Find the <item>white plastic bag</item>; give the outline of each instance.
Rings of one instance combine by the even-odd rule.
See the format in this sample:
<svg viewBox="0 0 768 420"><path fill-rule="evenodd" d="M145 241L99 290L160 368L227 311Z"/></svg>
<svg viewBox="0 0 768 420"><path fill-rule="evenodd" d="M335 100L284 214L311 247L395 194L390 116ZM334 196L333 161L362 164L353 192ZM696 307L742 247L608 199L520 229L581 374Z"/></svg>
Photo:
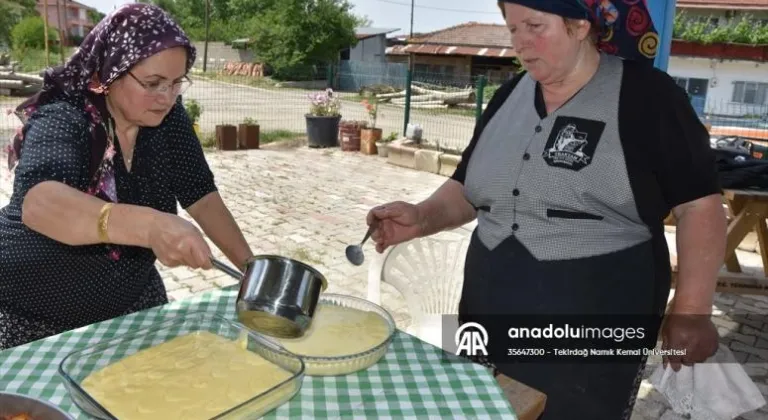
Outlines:
<svg viewBox="0 0 768 420"><path fill-rule="evenodd" d="M665 369L661 364L650 377L650 382L667 400L675 412L682 415L689 414L693 420L731 420L747 412L753 411L765 405L766 401L757 387L726 345L720 344L718 352L705 362L687 366L683 365L677 373L669 366Z"/></svg>

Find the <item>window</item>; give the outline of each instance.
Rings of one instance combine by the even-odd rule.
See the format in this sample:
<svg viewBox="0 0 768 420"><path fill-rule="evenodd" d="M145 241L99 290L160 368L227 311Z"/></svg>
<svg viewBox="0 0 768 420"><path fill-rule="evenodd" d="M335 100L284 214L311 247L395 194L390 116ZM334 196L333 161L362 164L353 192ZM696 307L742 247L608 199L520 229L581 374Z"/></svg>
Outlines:
<svg viewBox="0 0 768 420"><path fill-rule="evenodd" d="M740 82L734 82L734 86L732 98L732 102L745 104L758 105L763 105L768 103L766 94L766 90L768 90L768 83L750 82L738 81Z"/></svg>
<svg viewBox="0 0 768 420"><path fill-rule="evenodd" d="M689 95L694 96L706 96L708 88L709 80L700 78L673 77L677 85L685 90Z"/></svg>

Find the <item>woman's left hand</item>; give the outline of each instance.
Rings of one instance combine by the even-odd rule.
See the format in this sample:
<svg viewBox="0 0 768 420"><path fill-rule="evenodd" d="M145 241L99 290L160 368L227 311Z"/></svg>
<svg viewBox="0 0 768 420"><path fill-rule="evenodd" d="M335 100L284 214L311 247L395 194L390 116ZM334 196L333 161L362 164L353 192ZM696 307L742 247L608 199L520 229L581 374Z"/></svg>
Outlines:
<svg viewBox="0 0 768 420"><path fill-rule="evenodd" d="M664 367L671 365L672 369L677 372L681 368L681 364L688 366L705 361L716 353L719 345L719 337L718 332L709 315L700 315L677 313L673 311L665 317L664 324L662 328L662 350L671 352L663 357Z"/></svg>

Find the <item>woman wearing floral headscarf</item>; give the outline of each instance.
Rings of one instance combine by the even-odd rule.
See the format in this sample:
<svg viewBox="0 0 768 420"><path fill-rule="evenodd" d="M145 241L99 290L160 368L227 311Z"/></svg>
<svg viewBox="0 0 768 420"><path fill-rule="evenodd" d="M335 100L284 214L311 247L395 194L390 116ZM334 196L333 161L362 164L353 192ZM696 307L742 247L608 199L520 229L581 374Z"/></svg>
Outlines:
<svg viewBox="0 0 768 420"><path fill-rule="evenodd" d="M676 216L679 271L674 304L662 330L663 348L683 353L667 358L673 368L703 361L716 352L718 337L710 318L717 273L724 259L725 219L708 133L693 110L685 94L667 74L652 67L658 40L644 0L505 0L499 3L517 54L526 71L503 85L492 98L454 175L429 198L417 204L396 202L371 210L367 221L382 220L373 237L379 252L392 245L477 220L467 256L459 316L461 323L476 322L488 329L488 360L498 371L548 394L543 419L621 420L630 418L646 360L644 353L612 360L555 353L556 349L589 350L593 344L608 350L623 346L636 350L654 348L670 289L669 253L662 222L671 211ZM509 328L545 328L551 323L557 333L585 334L579 327L613 327L589 340L553 341L548 336L527 340L508 336ZM535 349L548 348L548 355Z"/></svg>
<svg viewBox="0 0 768 420"><path fill-rule="evenodd" d="M184 265L193 268L210 268L210 248L197 228L176 214L177 202L198 222L202 229L238 268L252 255L241 232L220 197L192 125L178 97L190 83L186 75L195 60L195 50L182 30L159 8L144 4L130 4L117 9L94 28L64 66L47 70L42 91L22 104L16 112L26 124L9 149L9 164L15 170L14 190L9 204L0 211L0 350L84 325L166 303L166 291L155 265L156 259L168 266Z"/></svg>

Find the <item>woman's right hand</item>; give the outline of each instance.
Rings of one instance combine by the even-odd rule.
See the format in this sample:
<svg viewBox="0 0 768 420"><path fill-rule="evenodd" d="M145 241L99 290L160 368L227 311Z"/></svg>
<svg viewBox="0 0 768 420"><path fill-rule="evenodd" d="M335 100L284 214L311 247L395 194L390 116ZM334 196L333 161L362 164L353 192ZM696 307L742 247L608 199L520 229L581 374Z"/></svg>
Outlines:
<svg viewBox="0 0 768 420"><path fill-rule="evenodd" d="M373 223L378 221L378 226L371 236L371 238L376 244L376 251L381 253L389 247L419 237L423 231L421 216L418 208L416 205L399 201L397 201L373 208L368 214L366 220L369 226Z"/></svg>
<svg viewBox="0 0 768 420"><path fill-rule="evenodd" d="M162 213L155 217L149 232L149 245L161 263L168 267L173 267L184 265L194 269L198 268L207 269L213 268L210 259L212 254L210 248L199 230L191 223L176 214Z"/></svg>

